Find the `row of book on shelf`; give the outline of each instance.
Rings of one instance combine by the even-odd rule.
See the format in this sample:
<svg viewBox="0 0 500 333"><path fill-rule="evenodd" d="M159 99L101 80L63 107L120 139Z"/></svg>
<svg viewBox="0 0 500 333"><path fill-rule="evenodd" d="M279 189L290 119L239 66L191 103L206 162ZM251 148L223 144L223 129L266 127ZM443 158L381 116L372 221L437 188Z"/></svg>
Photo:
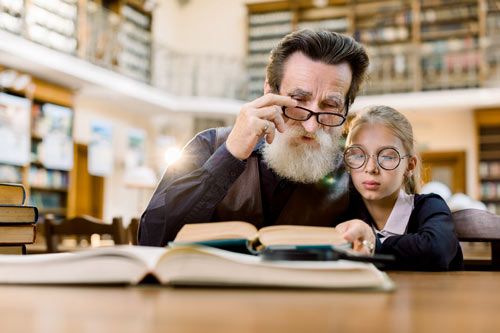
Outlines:
<svg viewBox="0 0 500 333"><path fill-rule="evenodd" d="M0 254L26 254L26 244L32 244L35 240L36 234L36 230L35 226L38 219L38 211L36 207L25 205L26 198L26 194L24 186L20 184L0 183Z"/></svg>
<svg viewBox="0 0 500 333"><path fill-rule="evenodd" d="M483 200L492 199L500 199L500 182L495 182L490 181L486 182L481 182L481 197Z"/></svg>
<svg viewBox="0 0 500 333"><path fill-rule="evenodd" d="M484 178L486 177L495 178L499 178L500 180L500 161L481 161L479 165L479 173L480 177Z"/></svg>

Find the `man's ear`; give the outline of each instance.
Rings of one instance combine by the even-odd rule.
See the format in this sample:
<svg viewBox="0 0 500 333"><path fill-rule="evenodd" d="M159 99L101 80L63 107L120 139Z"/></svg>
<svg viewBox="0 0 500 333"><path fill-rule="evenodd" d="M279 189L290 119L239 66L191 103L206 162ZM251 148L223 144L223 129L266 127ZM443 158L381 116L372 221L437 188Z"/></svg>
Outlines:
<svg viewBox="0 0 500 333"><path fill-rule="evenodd" d="M273 91L270 86L267 77L266 79L264 89L264 94L268 94L273 92Z"/></svg>

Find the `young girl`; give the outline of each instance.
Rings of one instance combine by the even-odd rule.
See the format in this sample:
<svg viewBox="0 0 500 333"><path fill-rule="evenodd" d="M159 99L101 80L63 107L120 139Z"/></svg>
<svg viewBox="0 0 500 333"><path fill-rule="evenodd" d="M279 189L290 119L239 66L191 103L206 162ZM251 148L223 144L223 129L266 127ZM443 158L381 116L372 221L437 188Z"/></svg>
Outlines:
<svg viewBox="0 0 500 333"><path fill-rule="evenodd" d="M414 146L413 131L408 119L396 110L386 106L374 106L353 120L348 134L344 159L350 173L352 182L355 188L350 205L351 218L358 218L368 223L374 228L377 235L377 253L394 254L396 259L395 269L432 270L454 270L463 269L463 259L449 208L441 197L435 194L417 194L420 180L420 161Z"/></svg>

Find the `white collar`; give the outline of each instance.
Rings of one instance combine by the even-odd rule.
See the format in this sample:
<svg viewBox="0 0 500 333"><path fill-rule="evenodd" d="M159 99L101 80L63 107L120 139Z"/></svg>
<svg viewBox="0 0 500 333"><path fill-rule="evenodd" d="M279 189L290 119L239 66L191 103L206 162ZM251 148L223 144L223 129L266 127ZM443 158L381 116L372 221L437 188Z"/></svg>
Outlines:
<svg viewBox="0 0 500 333"><path fill-rule="evenodd" d="M409 219L414 207L414 194L408 194L403 190L401 189L398 195L398 197L389 217L384 227L381 231L376 232L381 235L381 242L383 242L387 236L402 235L406 233Z"/></svg>

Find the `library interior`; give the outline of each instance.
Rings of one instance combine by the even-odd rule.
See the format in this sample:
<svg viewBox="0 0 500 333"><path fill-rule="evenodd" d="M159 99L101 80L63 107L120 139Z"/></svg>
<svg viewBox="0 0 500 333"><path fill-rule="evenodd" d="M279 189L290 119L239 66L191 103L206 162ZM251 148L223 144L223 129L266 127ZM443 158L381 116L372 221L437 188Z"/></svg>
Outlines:
<svg viewBox="0 0 500 333"><path fill-rule="evenodd" d="M367 77L348 113L352 116L373 105L388 105L405 115L413 126L417 150L422 160L422 193L437 193L445 200L453 214L466 265L463 273L388 271L388 280L380 279L379 291L353 292L342 287L296 290L271 283L263 288L152 288L147 280L144 288L100 288L84 286L80 280L62 289L58 284L65 276L61 267L60 281L43 272L40 283L27 279L17 285L14 273L0 269L0 305L8 330L64 332L76 324L84 331L157 331L168 327L174 331L361 331L492 331L500 322L494 310L500 303L494 292L500 285L500 243L500 49L500 0L0 0L0 207L0 253L43 256L52 253L62 254L120 244L138 245L137 235L141 217L167 168L181 156L183 147L198 133L210 128L233 126L242 107L263 95L270 52L286 35L302 29L327 30L350 36L364 47L370 59ZM196 279L174 274L164 285L181 280L197 285ZM10 206L25 206L19 218ZM464 214L471 209L489 214L475 216ZM478 231L468 224L473 219L481 222ZM94 320L87 324L79 315ZM355 319L361 313L366 320Z"/></svg>

